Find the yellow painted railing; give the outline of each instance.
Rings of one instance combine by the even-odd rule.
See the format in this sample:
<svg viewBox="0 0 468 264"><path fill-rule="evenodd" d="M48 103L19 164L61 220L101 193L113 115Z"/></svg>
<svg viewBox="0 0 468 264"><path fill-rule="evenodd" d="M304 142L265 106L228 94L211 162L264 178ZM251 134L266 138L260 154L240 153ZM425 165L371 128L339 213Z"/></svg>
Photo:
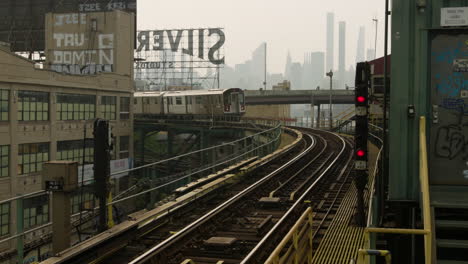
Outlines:
<svg viewBox="0 0 468 264"><path fill-rule="evenodd" d="M312 263L312 244L313 228L312 230L313 220L312 209L310 206L302 215L292 228L275 249L266 261L265 264L281 264L285 263L292 264ZM300 259L306 255L306 260Z"/></svg>
<svg viewBox="0 0 468 264"><path fill-rule="evenodd" d="M426 264L432 264L435 258L433 253L432 222L431 208L430 203L428 169L426 139L426 121L425 117L420 117L419 127L420 125L419 136L419 170L420 186L423 214L423 221L424 229L410 229L388 228L380 228L368 227L365 229L366 241L366 247L370 246L369 240L370 242L369 233L386 233L397 234L420 235L424 235L424 240L425 248L424 252ZM359 249L364 252L359 254L358 264L363 264L368 263L368 259L365 258L364 253L365 249Z"/></svg>
<svg viewBox="0 0 468 264"><path fill-rule="evenodd" d="M385 258L386 264L391 264L391 255L390 251L386 250L368 250L360 249L358 252L359 258L363 258L365 256L380 256Z"/></svg>

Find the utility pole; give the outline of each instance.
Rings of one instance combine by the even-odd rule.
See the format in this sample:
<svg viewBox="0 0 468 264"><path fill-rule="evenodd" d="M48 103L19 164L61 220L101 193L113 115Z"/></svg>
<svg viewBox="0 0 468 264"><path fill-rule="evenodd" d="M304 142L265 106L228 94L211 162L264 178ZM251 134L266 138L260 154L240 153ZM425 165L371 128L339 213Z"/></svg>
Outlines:
<svg viewBox="0 0 468 264"><path fill-rule="evenodd" d="M264 90L268 89L267 88L267 80L266 82L267 76L267 44L265 41L264 46L265 46L264 53L264 83L263 81L264 86Z"/></svg>
<svg viewBox="0 0 468 264"><path fill-rule="evenodd" d="M93 130L94 138L94 178L95 182L94 187L95 196L99 199L99 218L98 231L103 233L107 228L107 216L106 205L110 190L109 186L110 172L110 153L112 145L109 123L107 120L97 118L94 122L94 132Z"/></svg>
<svg viewBox="0 0 468 264"><path fill-rule="evenodd" d="M329 125L331 131L333 127L332 116L332 86L333 72L330 68L330 72L326 73L326 76L330 77L330 87L329 104Z"/></svg>

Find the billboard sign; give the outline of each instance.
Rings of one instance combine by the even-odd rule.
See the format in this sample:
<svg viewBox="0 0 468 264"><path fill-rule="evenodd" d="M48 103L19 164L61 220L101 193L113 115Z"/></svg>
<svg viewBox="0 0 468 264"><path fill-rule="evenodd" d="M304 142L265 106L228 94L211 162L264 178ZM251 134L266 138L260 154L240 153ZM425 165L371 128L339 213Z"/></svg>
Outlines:
<svg viewBox="0 0 468 264"><path fill-rule="evenodd" d="M137 53L143 50L147 51L151 50L160 51L170 50L172 52L179 52L191 56L196 56L202 60L207 60L215 65L224 64L224 57L220 58L215 58L215 55L225 43L225 34L221 28L210 28L208 29L196 29L163 30L145 31L139 31L137 37ZM206 42L213 39L213 37L217 38L214 43ZM180 43L186 43L185 47ZM206 55L205 51L207 47L208 51ZM183 39L185 37L185 42Z"/></svg>
<svg viewBox="0 0 468 264"><path fill-rule="evenodd" d="M167 29L143 30L137 32L135 56L136 60L134 65L135 79L144 81L150 84L150 90L167 90L171 87L192 87L194 90L201 83L210 84L215 82L209 81L219 78L219 68L223 66L225 62L224 51L224 46L226 39L223 28L200 28L198 29ZM212 72L216 69L216 73Z"/></svg>

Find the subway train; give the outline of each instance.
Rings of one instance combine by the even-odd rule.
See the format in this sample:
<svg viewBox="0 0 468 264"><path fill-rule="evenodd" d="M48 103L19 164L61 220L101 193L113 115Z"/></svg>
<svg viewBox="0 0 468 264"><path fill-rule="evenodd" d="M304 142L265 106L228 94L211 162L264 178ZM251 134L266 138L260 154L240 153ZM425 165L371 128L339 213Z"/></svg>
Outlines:
<svg viewBox="0 0 468 264"><path fill-rule="evenodd" d="M138 117L166 117L185 118L189 119L197 117L216 118L224 117L228 116L238 118L245 113L245 103L244 90L237 88L232 88L228 89L193 90L181 91L169 91L159 92L155 91L139 92L134 92L134 114Z"/></svg>

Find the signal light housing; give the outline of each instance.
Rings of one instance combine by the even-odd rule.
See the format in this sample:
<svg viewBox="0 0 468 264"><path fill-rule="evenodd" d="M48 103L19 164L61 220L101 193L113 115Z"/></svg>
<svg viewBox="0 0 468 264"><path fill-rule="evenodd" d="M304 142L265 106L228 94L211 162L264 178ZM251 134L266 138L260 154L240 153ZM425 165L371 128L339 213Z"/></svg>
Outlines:
<svg viewBox="0 0 468 264"><path fill-rule="evenodd" d="M356 151L356 155L359 157L364 157L366 154L367 153L363 150L360 149Z"/></svg>
<svg viewBox="0 0 468 264"><path fill-rule="evenodd" d="M367 171L367 163L368 155L367 151L368 131L368 90L370 86L370 65L367 63L358 63L356 68L355 99L356 114L355 123L355 151L354 155L355 161L355 169L361 171Z"/></svg>

